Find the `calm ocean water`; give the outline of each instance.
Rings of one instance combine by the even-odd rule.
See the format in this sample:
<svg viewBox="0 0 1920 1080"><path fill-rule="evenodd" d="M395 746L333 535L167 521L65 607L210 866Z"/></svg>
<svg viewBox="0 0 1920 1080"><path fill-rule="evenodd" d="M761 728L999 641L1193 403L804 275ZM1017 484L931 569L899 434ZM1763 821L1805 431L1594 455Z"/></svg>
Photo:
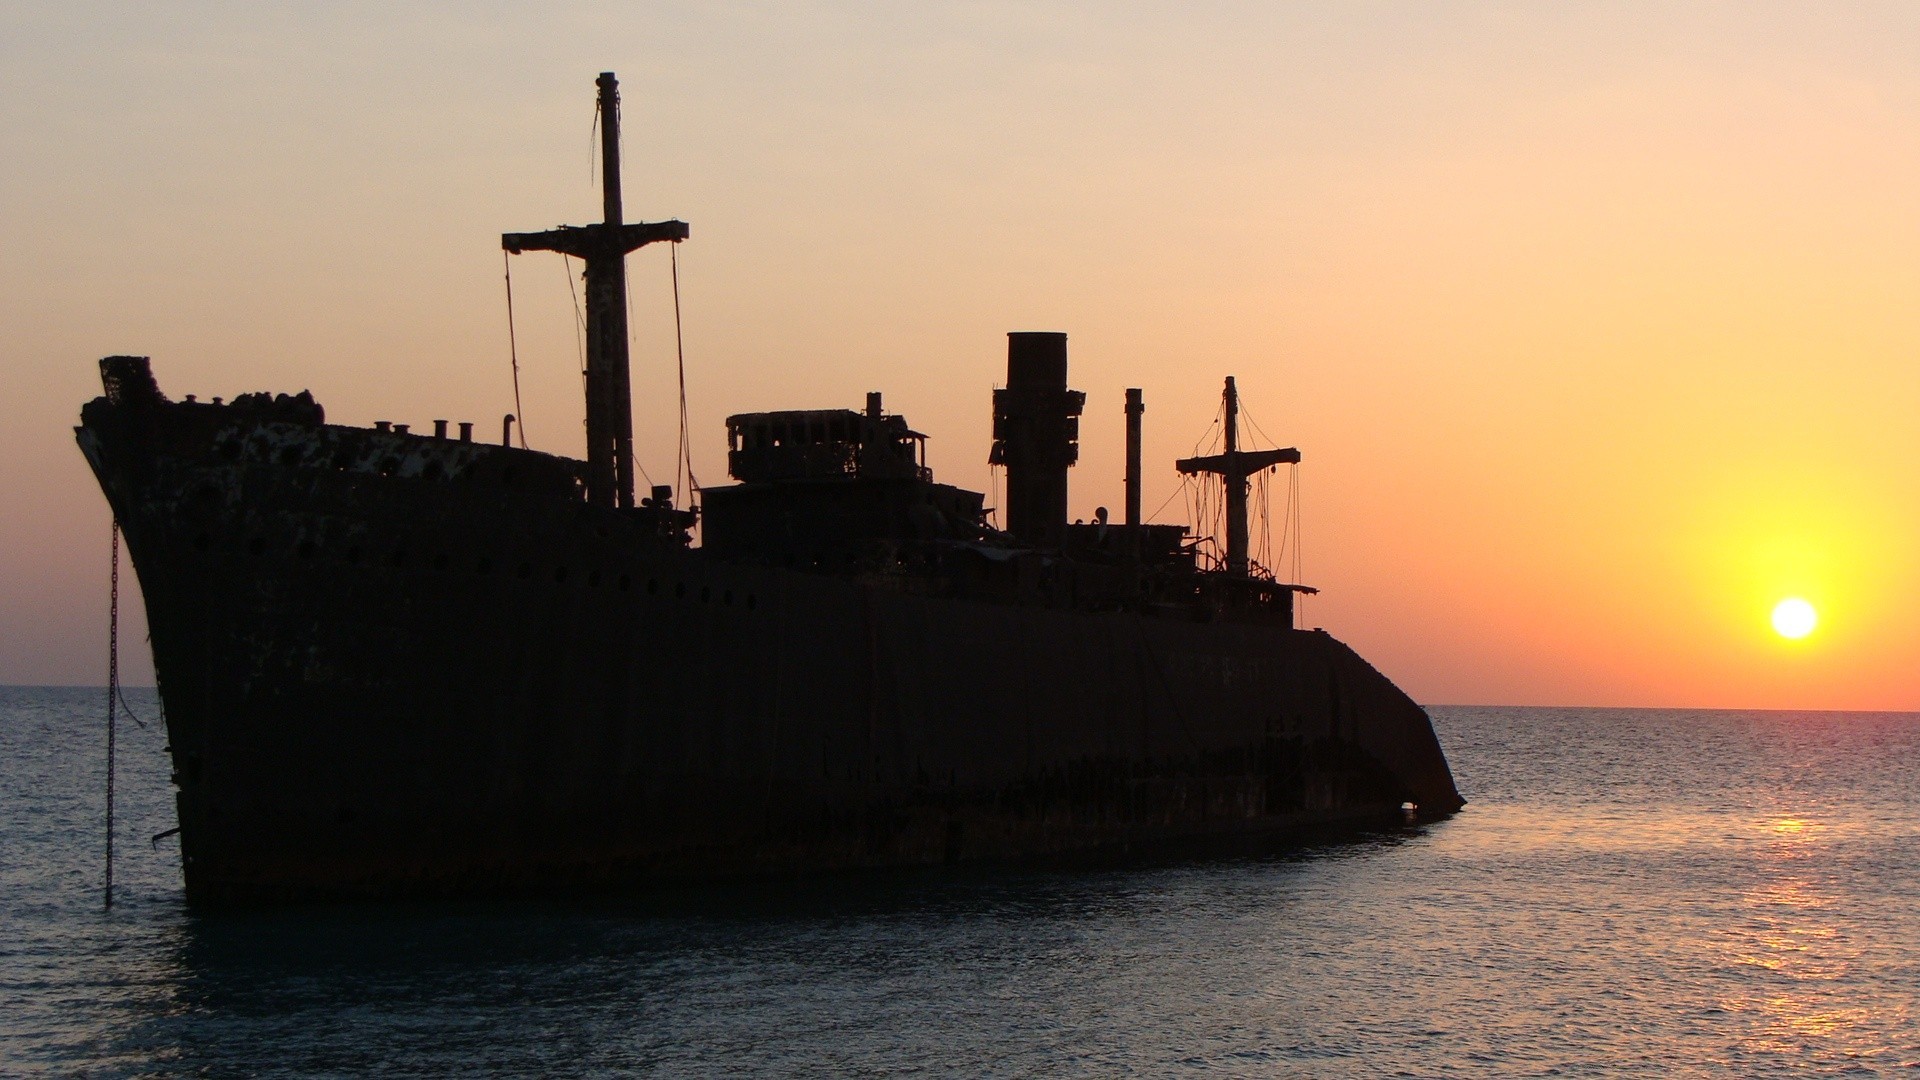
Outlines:
<svg viewBox="0 0 1920 1080"><path fill-rule="evenodd" d="M160 730L121 724L119 905L100 912L102 691L0 688L0 1071L56 1074L279 1075L506 1073L1112 1075L1920 1075L1920 715L1445 708L1433 710L1469 808L1446 823L1284 858L1094 873L903 877L649 900L326 909L201 918L182 907L175 843L148 837L173 825ZM150 691L134 693L134 709L152 722Z"/></svg>

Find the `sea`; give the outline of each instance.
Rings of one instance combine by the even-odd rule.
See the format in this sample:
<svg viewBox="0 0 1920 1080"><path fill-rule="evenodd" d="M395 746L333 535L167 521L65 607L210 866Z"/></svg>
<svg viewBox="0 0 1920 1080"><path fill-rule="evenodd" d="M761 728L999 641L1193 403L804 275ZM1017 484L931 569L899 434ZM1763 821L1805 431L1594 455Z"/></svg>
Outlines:
<svg viewBox="0 0 1920 1080"><path fill-rule="evenodd" d="M164 747L153 691L133 691L118 733L115 904L102 906L105 694L99 689L0 688L0 1073L168 1076L516 1075L809 1076L1907 1076L1920 1074L1920 714L1442 707L1430 710L1468 806L1452 819L1261 858L1065 871L924 872L662 895L481 903L321 906L238 914L197 914L183 905Z"/></svg>

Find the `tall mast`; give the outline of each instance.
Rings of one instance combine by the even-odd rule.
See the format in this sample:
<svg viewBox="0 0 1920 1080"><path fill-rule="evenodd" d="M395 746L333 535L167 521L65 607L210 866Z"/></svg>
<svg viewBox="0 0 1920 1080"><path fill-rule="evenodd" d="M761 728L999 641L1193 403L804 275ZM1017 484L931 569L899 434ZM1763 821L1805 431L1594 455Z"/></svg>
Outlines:
<svg viewBox="0 0 1920 1080"><path fill-rule="evenodd" d="M597 108L601 130L602 177L604 223L613 227L623 223L622 194L621 190L619 98L616 76L611 72L604 72L595 80L598 89Z"/></svg>
<svg viewBox="0 0 1920 1080"><path fill-rule="evenodd" d="M1235 378L1227 375L1224 392L1224 432L1226 456L1229 466L1223 473L1226 490L1227 567L1230 574L1244 576L1248 573L1249 539L1247 505L1248 484L1247 470L1238 453L1237 428L1239 405Z"/></svg>
<svg viewBox="0 0 1920 1080"><path fill-rule="evenodd" d="M589 322L589 338L598 336L602 358L601 376L607 383L601 406L605 440L610 437L613 487L619 508L628 508L634 505L629 338L626 307L625 250L611 253L597 272L589 263L587 288L589 310L600 310L599 334ZM603 226L610 233L624 225L621 184L619 95L615 74L605 71L597 79L602 158Z"/></svg>
<svg viewBox="0 0 1920 1080"><path fill-rule="evenodd" d="M581 259L585 262L587 359L586 382L587 497L590 505L627 508L634 506L631 391L624 262L627 253L657 241L677 242L688 238L689 226L679 221L624 223L621 194L618 89L615 74L605 71L597 79L602 144L603 222L595 225L558 227L544 232L503 234L502 245L510 253L548 249Z"/></svg>
<svg viewBox="0 0 1920 1080"><path fill-rule="evenodd" d="M1277 463L1298 463L1301 459L1298 449L1290 448L1261 451L1240 451L1238 444L1239 401L1234 376L1225 379L1224 400L1225 422L1225 452L1218 455L1178 460L1175 467L1183 474L1211 473L1221 475L1225 488L1226 518L1226 569L1230 575L1244 577L1250 573L1248 513L1249 477Z"/></svg>
<svg viewBox="0 0 1920 1080"><path fill-rule="evenodd" d="M1141 418L1144 411L1143 392L1140 388L1130 388L1125 391L1125 495L1124 522L1129 526L1141 524L1141 467L1142 445Z"/></svg>

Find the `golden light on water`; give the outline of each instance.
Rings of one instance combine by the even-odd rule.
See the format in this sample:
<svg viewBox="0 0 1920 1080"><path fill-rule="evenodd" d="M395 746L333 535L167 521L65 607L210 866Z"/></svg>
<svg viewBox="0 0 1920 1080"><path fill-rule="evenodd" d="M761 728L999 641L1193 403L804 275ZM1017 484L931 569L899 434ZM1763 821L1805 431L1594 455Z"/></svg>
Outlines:
<svg viewBox="0 0 1920 1080"><path fill-rule="evenodd" d="M1818 620L1817 612L1807 600L1796 597L1781 600L1774 608L1771 617L1773 628L1783 637L1796 640L1807 637L1816 627Z"/></svg>

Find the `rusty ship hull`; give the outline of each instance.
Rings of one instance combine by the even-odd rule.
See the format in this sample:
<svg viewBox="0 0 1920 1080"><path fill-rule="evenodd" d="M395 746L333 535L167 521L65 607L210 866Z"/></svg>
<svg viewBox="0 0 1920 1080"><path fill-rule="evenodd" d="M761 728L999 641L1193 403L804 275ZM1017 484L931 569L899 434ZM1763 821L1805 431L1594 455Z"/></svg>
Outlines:
<svg viewBox="0 0 1920 1080"><path fill-rule="evenodd" d="M731 559L664 541L645 518L581 500L579 463L523 450L111 390L84 410L78 438L122 527L143 590L172 757L187 894L195 902L488 891L570 883L667 882L857 867L1270 844L1306 828L1446 815L1462 803L1424 710L1346 646L1320 631L1146 610L1098 610L1044 593L971 596L885 575L827 574Z"/></svg>

